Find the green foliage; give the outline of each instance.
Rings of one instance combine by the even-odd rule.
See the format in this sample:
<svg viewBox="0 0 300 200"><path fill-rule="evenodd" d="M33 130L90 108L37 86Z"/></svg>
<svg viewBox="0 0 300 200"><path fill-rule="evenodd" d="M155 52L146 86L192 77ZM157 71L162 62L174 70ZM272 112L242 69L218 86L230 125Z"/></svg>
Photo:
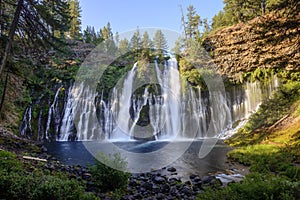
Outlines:
<svg viewBox="0 0 300 200"><path fill-rule="evenodd" d="M121 40L119 44L119 53L121 56L127 54L130 50L130 46L129 41L125 38Z"/></svg>
<svg viewBox="0 0 300 200"><path fill-rule="evenodd" d="M13 153L5 151L0 150L0 170L2 170L8 172L12 172L21 171L23 169L22 164L17 158L17 156Z"/></svg>
<svg viewBox="0 0 300 200"><path fill-rule="evenodd" d="M103 91L103 95L104 99L108 97L110 93L113 88L117 83L125 74L127 72L131 69L128 67L109 66L104 72L99 82L97 90L101 92ZM88 75L87 77L89 77Z"/></svg>
<svg viewBox="0 0 300 200"><path fill-rule="evenodd" d="M212 27L213 31L226 26L230 26L242 22L246 22L254 18L263 14L262 5L260 4L264 1L250 0L223 0L224 6L223 11L221 11L213 17ZM284 9L287 14L291 16L298 14L299 6L299 2L296 0L267 0L266 3L266 12L276 11Z"/></svg>
<svg viewBox="0 0 300 200"><path fill-rule="evenodd" d="M200 32L199 28L202 23L200 16L197 14L196 9L193 5L189 5L187 9L187 22L185 22L185 33L187 38L196 38L200 36Z"/></svg>
<svg viewBox="0 0 300 200"><path fill-rule="evenodd" d="M35 174L17 173L14 172L10 173L0 170L0 194L1 198L8 199L40 200L39 199L51 200L55 199L60 200L66 200L89 199L97 199L94 195L85 193L84 188L79 182L74 179L70 180L66 178L46 175L34 173Z"/></svg>
<svg viewBox="0 0 300 200"><path fill-rule="evenodd" d="M69 36L74 39L81 39L81 35L80 31L81 27L81 22L80 18L81 16L80 11L81 13L79 2L78 0L68 0L69 6L69 11L71 19L70 22Z"/></svg>
<svg viewBox="0 0 300 200"><path fill-rule="evenodd" d="M284 82L291 82L296 81L300 82L300 72L298 71L290 71L282 70L278 72L278 77L280 77L283 81Z"/></svg>
<svg viewBox="0 0 300 200"><path fill-rule="evenodd" d="M130 48L136 59L137 58L140 56L140 50L142 49L142 45L140 32L138 28L134 33L130 40Z"/></svg>
<svg viewBox="0 0 300 200"><path fill-rule="evenodd" d="M258 173L254 173L249 175L240 183L232 183L227 187L222 189L218 189L214 190L210 189L198 195L197 199L202 200L215 200L219 199L226 200L295 200L300 198L300 181L293 182L288 179L284 177L278 177L270 174L266 175L262 175Z"/></svg>
<svg viewBox="0 0 300 200"><path fill-rule="evenodd" d="M25 169L22 164L17 158L15 154L10 152L4 151L0 151L0 197L4 199L13 199L36 200L42 199L49 200L55 199L60 200L64 200L91 199L97 199L94 195L90 194L86 194L83 186L78 181L73 179L68 179L65 175L59 174L56 176L46 175L45 171L34 170L34 172L28 173L23 169Z"/></svg>
<svg viewBox="0 0 300 200"><path fill-rule="evenodd" d="M216 75L214 71L212 70L201 68L196 68L182 73L182 75L192 86L199 87L203 90L208 90L207 85L205 81L208 80L210 80Z"/></svg>
<svg viewBox="0 0 300 200"><path fill-rule="evenodd" d="M97 160L95 165L91 166L90 165L90 170L97 185L101 191L115 191L120 192L126 189L129 181L129 178L130 174L126 172L125 173L127 163L124 161L120 154L117 154L117 153L112 156L106 156L100 152L99 156L99 160L101 160L101 162ZM114 168L109 167L109 166L113 166Z"/></svg>
<svg viewBox="0 0 300 200"><path fill-rule="evenodd" d="M162 61L164 60L165 56L165 52L166 52L168 48L167 41L162 31L161 30L157 30L155 33L153 40L154 45L155 49L155 55L157 59L157 60Z"/></svg>
<svg viewBox="0 0 300 200"><path fill-rule="evenodd" d="M59 178L52 176L42 176L38 181L38 183L35 188L33 192L33 199L50 199L48 200L55 199L79 199L83 196L84 192L84 189L76 180L72 179L71 180Z"/></svg>
<svg viewBox="0 0 300 200"><path fill-rule="evenodd" d="M212 21L212 30L218 30L216 29L220 28L224 27L228 25L228 22L226 20L224 11L219 11L218 14L214 15L212 19L213 23Z"/></svg>
<svg viewBox="0 0 300 200"><path fill-rule="evenodd" d="M270 172L286 176L292 180L300 180L300 169L293 165L292 163L294 156L284 149L274 145L259 144L257 145L253 145L239 148L229 152L228 157L241 163L246 165L250 165L251 172L266 173L270 173Z"/></svg>
<svg viewBox="0 0 300 200"><path fill-rule="evenodd" d="M100 34L98 31L96 34L95 28L91 26L87 26L87 27L83 32L83 41L86 43L94 44L96 45L102 42L103 40L103 38L100 38Z"/></svg>
<svg viewBox="0 0 300 200"><path fill-rule="evenodd" d="M275 69L269 68L261 68L259 67L254 70L255 71L249 72L245 72L243 75L243 81L247 81L256 82L254 81L258 80L264 83L264 82L268 82L274 75L275 73Z"/></svg>

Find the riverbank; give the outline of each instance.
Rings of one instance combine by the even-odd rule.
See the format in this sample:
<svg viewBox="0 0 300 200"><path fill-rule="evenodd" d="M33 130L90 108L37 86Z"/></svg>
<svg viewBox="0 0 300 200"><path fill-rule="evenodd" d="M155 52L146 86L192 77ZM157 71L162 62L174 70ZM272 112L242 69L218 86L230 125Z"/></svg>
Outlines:
<svg viewBox="0 0 300 200"><path fill-rule="evenodd" d="M42 143L20 138L1 128L0 133L0 139L1 159L5 160L7 159L12 160L12 165L20 166L21 171L5 172L1 179L9 178L12 175L21 177L25 180L29 179L35 176L45 179L45 176L49 176L57 182L62 180L62 184L72 180L74 185L78 185L83 196L86 195L97 198L104 199L138 199L142 198L169 199L195 199L198 194L204 192L207 188L214 187L221 187L226 186L229 182L240 181L247 170L240 165L230 162L226 163L227 169L204 175L192 174L186 177L182 177L181 170L171 166L147 173L135 174L130 175L127 188L123 191L102 191L98 188L94 178L89 168L81 165L66 165L62 163L55 157L48 154L47 149ZM23 194L28 194L24 199L35 199L29 195L36 190L37 185L31 183L28 187L22 188L17 192L12 188L6 188L10 186L5 184L6 190L4 190L4 185L0 185L0 196L8 198L11 194L7 191L13 190L14 195ZM23 185L23 181L16 179L16 183L12 179L9 185ZM5 164L1 163L1 172L5 171ZM62 199L65 194L60 194ZM41 180L36 180L32 182L38 182ZM14 196L18 199L20 197Z"/></svg>

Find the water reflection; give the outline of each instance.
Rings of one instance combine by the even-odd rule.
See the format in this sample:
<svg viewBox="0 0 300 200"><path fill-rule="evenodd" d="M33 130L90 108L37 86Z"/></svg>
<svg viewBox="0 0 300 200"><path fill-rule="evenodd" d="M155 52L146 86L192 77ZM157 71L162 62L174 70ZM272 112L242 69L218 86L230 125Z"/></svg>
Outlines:
<svg viewBox="0 0 300 200"><path fill-rule="evenodd" d="M193 142L181 157L169 165L176 168L177 177L187 177L191 174L197 174L201 176L210 172L223 171L226 167L226 153L231 149L220 140L210 153L204 159L199 159L198 153L202 143L201 139ZM164 147L170 142L165 141L163 142L152 141L150 142L120 142L114 143L117 147L127 151L138 153L141 155L137 160L127 160L128 164L128 168L134 167L135 168L143 168L146 166L153 170L160 163L173 155L169 151L149 160L142 156L144 153L156 151ZM85 166L89 163L94 163L94 157L86 149L82 142L53 142L46 145L50 154L54 156L64 164L71 165L81 165ZM104 153L109 152L107 143L90 142L92 147L93 145ZM185 141L177 141L173 147L180 149L182 145L184 145ZM175 148L173 152L177 152Z"/></svg>

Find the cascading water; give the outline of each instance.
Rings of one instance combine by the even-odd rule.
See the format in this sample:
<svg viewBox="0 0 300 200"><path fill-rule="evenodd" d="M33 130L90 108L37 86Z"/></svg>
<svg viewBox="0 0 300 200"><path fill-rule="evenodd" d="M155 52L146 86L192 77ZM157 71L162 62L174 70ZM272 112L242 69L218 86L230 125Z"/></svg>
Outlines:
<svg viewBox="0 0 300 200"><path fill-rule="evenodd" d="M62 86L58 88L55 94L53 102L50 107L48 113L48 117L46 126L45 135L45 139L49 141L50 135L49 133L52 119L54 118L54 127L55 133L57 136L60 124L60 118L58 110L58 106L57 102L59 93L62 88Z"/></svg>
<svg viewBox="0 0 300 200"><path fill-rule="evenodd" d="M188 83L182 84L177 66L177 60L171 59L163 66L155 62L152 66L154 74L151 78L155 77L156 83L145 85L142 86L140 91L135 84L139 74L139 67L136 63L123 79L119 80L119 85L112 89L109 97L104 97L102 92L98 94L83 83L79 84L72 84L66 92L64 103L59 102L59 92L62 91L62 85L57 89L48 112L48 118L44 123L45 127L38 125L39 137L46 139L53 138L59 141L78 140L118 140L125 141L138 139L139 140L161 140L197 138L216 137L225 138L232 134L235 129L231 129L233 124L238 124L240 125L232 127L236 129L242 125L249 116L258 108L264 97L268 97L279 85L277 77L275 77L265 86L257 82L248 82L239 87L233 87L226 92L226 96L221 92L216 91L212 92L208 92L202 91L198 88L187 87ZM22 123L20 127L20 134L24 135L32 132L31 128L32 106L28 106L25 112ZM207 135L209 124L212 124L212 131L215 135ZM42 119L42 110L38 114L39 124ZM97 123L102 129L98 130ZM77 118L74 117L76 113Z"/></svg>
<svg viewBox="0 0 300 200"><path fill-rule="evenodd" d="M32 133L31 123L32 115L32 107L31 105L27 107L24 114L21 125L20 126L20 134L21 136L25 136L26 135L26 131L29 131L30 136Z"/></svg>
<svg viewBox="0 0 300 200"><path fill-rule="evenodd" d="M66 96L64 111L65 111L62 119L62 123L60 129L60 133L64 133L58 136L57 140L62 141L67 141L71 138L70 137L74 131L74 124L72 112L73 100L72 91L73 87L70 87L67 95Z"/></svg>

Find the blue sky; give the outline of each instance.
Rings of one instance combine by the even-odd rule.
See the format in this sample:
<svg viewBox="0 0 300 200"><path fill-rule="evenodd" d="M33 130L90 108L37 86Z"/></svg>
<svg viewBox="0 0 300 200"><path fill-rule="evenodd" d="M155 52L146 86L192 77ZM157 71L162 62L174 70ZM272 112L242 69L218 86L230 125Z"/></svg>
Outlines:
<svg viewBox="0 0 300 200"><path fill-rule="evenodd" d="M82 11L82 29L85 29L87 25L94 26L97 31L109 22L110 22L114 32L124 32L135 29L138 27L142 28L145 27L152 27L170 29L178 32L182 32L181 21L181 13L179 5L181 5L185 14L186 14L186 8L190 5L194 5L199 15L203 18L211 19L213 15L217 14L223 7L222 0L187 0L183 1L177 0L149 0L147 1L135 0L80 0L80 4Z"/></svg>

